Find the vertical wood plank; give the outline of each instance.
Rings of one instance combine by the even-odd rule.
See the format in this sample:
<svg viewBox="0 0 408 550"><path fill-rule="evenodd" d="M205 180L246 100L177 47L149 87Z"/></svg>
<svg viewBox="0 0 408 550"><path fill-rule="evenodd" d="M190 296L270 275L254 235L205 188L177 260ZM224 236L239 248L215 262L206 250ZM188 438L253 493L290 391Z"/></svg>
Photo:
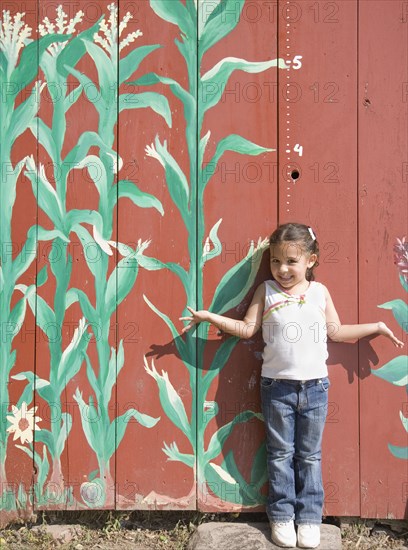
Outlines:
<svg viewBox="0 0 408 550"><path fill-rule="evenodd" d="M320 248L320 264L316 271L317 280L327 285L343 323L357 323L357 215L356 192L357 181L356 104L357 70L357 1L342 2L306 1L289 2L281 0L279 4L279 54L289 62L291 68L280 78L279 89L279 223L296 221L310 225L316 233ZM333 344L329 345L329 375L332 383L329 393L329 406L323 444L323 476L325 491L324 513L331 515L359 515L359 461L357 344Z"/></svg>
<svg viewBox="0 0 408 550"><path fill-rule="evenodd" d="M407 303L407 294L400 283L398 267L394 263L393 248L397 241L408 234L407 209L407 174L408 124L407 90L408 72L408 3L399 1L371 2L363 0L359 5L359 247L359 305L361 322L384 320L400 338L406 341L406 333L393 317L392 311L377 308L382 304L399 299ZM391 384L386 370L384 378L379 377L385 365L398 356L403 356L400 360L407 370L406 349L398 350L386 339L379 337L360 347L360 375L362 379L360 397L361 483L361 517L404 518L407 512L407 434L401 421L408 416L404 386ZM364 361L368 345L372 359L369 369ZM392 454L392 446L401 448L403 455L399 458ZM403 306L400 322L407 319ZM380 45L379 36L384 37Z"/></svg>
<svg viewBox="0 0 408 550"><path fill-rule="evenodd" d="M115 441L114 407L110 408L111 395L110 376L115 377L115 362L110 355L110 346L115 347L115 324L116 286L114 270L116 258L108 241L116 241L116 229L113 223L115 205L109 207L108 192L115 179L112 160L115 155L115 126L117 121L115 39L110 52L94 37L97 32L103 40L108 38L98 27L92 28L104 16L106 33L115 32L114 2L95 2L84 2L62 4L62 13L55 2L41 2L40 20L44 26L43 32L66 32L69 25L73 36L61 49L49 48L42 57L41 67L47 86L47 100L42 103L39 128L39 224L48 229L58 231L44 254L38 258L38 269L47 268L48 279L37 291L37 323L40 336L36 361L38 402L47 413L47 425L36 436L36 450L42 461L37 469L37 507L71 509L81 507L98 508L114 508L114 487L115 455L109 450ZM54 199L50 200L44 176L55 190ZM109 287L113 288L113 308L108 305Z"/></svg>
<svg viewBox="0 0 408 550"><path fill-rule="evenodd" d="M21 59L25 48L18 45L23 36L35 38L37 22L37 1L30 0L26 2L7 2L0 15L3 32L13 34L6 52L2 47L1 104L0 109L1 129L0 148L1 180L0 184L1 264L0 318L1 322L0 396L1 416L0 439L0 526L19 517L29 519L32 511L33 473L32 441L34 426L41 427L41 421L31 422L31 412L37 417L42 417L42 411L33 409L35 405L32 386L27 380L34 372L35 334L34 317L27 303L28 288L35 292L35 242L36 204L29 181L25 176L25 156L31 154L36 155L36 142L27 126L31 116L20 112L30 105L34 112L39 100L39 89L37 85L38 47L33 44L30 67ZM24 65L23 73L18 74L15 69Z"/></svg>
<svg viewBox="0 0 408 550"><path fill-rule="evenodd" d="M204 232L198 242L199 252L214 254L205 261L198 291L198 306L239 319L243 318L256 286L268 277L268 252L255 281L263 253L258 240L269 236L277 221L277 181L276 177L277 155L277 49L277 18L269 3L247 1L242 4L242 10L233 15L234 29L204 53L200 69L204 85L203 107L206 111L199 139L209 136L204 162L203 176L210 174L203 196ZM249 340L236 341L227 335L220 338L214 328L200 327L198 378L198 508L204 511L255 510L264 504L266 491L264 429L260 416L259 384L262 343L260 334ZM215 76L205 77L219 64L226 63L233 58L246 61L220 83ZM250 141L252 146L230 147L216 163L214 155L224 140L233 139L234 134ZM227 15L219 17L219 36L223 36L223 26L228 22ZM219 102L211 105L220 86L224 86ZM204 19L210 14L203 9L198 18ZM215 3L209 2L205 9L213 11ZM218 243L214 237L213 229L217 228ZM200 43L205 43L205 26ZM239 4L231 2L230 11ZM219 449L213 443L220 438Z"/></svg>
<svg viewBox="0 0 408 550"><path fill-rule="evenodd" d="M132 3L121 2L121 18L128 9L132 17L125 32L139 30L144 34L122 52L123 57L138 48L154 48L130 73L126 81L137 83L132 85L120 84L120 97L126 97L127 109L119 113L119 154L124 163L118 178L129 180L131 187L152 198L133 202L124 195L118 202L118 239L135 249L139 248L137 277L133 288L118 307L118 342L123 341L125 361L118 379L118 401L119 415L135 409L151 419L144 425L132 416L117 452L117 507L145 509L194 509L196 501L195 460L193 452L195 423L195 344L191 337L188 350L178 333L183 326L179 319L187 302L195 306L195 262L190 253L195 247L195 202L191 195L197 181L191 168L196 165L186 138L195 112L183 107L183 101L176 94L183 88L187 95L193 82L189 81L186 63L175 42L182 40L178 24L167 21L170 12L153 10L149 2L138 0ZM189 196L189 209L174 187L183 186L184 180ZM188 32L188 49L195 45L192 34ZM196 58L192 55L191 62L194 66Z"/></svg>

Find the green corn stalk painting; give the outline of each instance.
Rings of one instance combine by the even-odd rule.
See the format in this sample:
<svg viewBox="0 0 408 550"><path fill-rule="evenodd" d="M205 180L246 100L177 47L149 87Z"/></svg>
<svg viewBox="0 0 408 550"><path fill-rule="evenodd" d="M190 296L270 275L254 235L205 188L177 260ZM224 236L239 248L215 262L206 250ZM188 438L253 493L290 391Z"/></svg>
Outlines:
<svg viewBox="0 0 408 550"><path fill-rule="evenodd" d="M95 336L98 359L98 366L93 366L87 354L84 354L88 378L96 399L91 396L87 403L78 387L73 397L79 406L84 433L91 448L97 457L98 470L88 474L88 480L81 488L82 499L90 507L113 506L115 496L110 461L122 439L128 422L132 417L145 427L152 427L159 421L132 408L111 422L109 416L109 404L114 386L125 361L123 343L119 342L117 349L110 347L109 338L112 317L116 312L116 308L128 294L135 283L138 272L137 256L147 243L140 243L136 250L111 240L114 210L119 198L124 197L131 199L135 205L145 208L153 207L163 215L161 203L154 197L139 190L133 182L125 180L115 181L122 162L117 153L112 149L115 138L115 129L118 117L117 102L119 98L119 112L129 108L137 108L150 106L171 124L171 117L167 100L159 94L150 94L133 102L117 95L118 86L136 71L141 61L159 46L154 45L137 48L126 56L120 57L122 50L142 34L140 30L120 38L132 14L127 14L118 26L118 7L113 3L108 6L109 17L102 19L97 26L72 40L58 60L57 69L62 77L73 75L96 110L99 118L97 140L101 156L89 155L76 157L76 168L86 168L99 194L99 206L95 221L100 221L99 225L94 225L93 238L81 225L81 233L76 233L85 248L94 241L102 248L101 262L86 261L94 278L96 299L95 304L91 304L87 296L80 290L72 290L72 300L78 300L84 315L91 325ZM88 77L74 68L73 60L78 61L83 54L90 56L96 66L98 77L97 85ZM113 254L112 247L117 249L124 256L109 275L108 257ZM89 132L85 132L80 138L88 140ZM90 223L89 212L84 212L85 219Z"/></svg>
<svg viewBox="0 0 408 550"><path fill-rule="evenodd" d="M164 84L183 106L186 123L185 137L189 158L189 175L185 174L163 140L157 136L154 142L146 147L147 155L159 161L163 168L170 197L177 208L187 230L190 265L188 272L177 264L163 262L145 255L139 256L138 261L146 270L168 269L181 280L186 294L186 304L195 304L196 309L203 309L203 267L222 253L222 246L218 235L221 219L205 235L204 193L221 157L227 150L244 155L257 155L274 150L251 142L241 135L230 134L218 142L214 155L209 164L204 165L204 156L211 132L201 135L205 113L220 102L224 90L231 75L237 70L249 73L260 73L272 67L287 68L283 60L277 59L261 62L254 62L233 57L225 57L203 75L200 70L204 54L232 31L238 24L245 0L226 0L216 1L196 0L150 0L151 9L163 20L178 27L181 38L174 41L185 63L188 74L188 90L173 78L152 72L129 83L140 86ZM173 337L180 357L188 371L193 405L189 414L165 371L159 373L152 362L145 361L146 372L156 380L163 411L188 440L193 451L189 454L179 452L176 442L164 443L163 450L169 460L181 462L194 470L198 486L206 492L206 502L224 500L239 505L254 506L264 502L260 490L266 480L265 466L266 462L264 444L254 458L250 480L245 480L239 471L232 450L220 466L215 461L222 453L223 446L236 424L255 419L262 420L261 414L250 410L244 411L214 433L207 447L204 447L204 434L209 422L218 412L217 403L205 400L210 386L225 366L237 342L238 338L229 338L221 344L210 366L206 371L202 369L202 360L209 329L208 325L201 325L195 334L187 333L185 340L181 339L172 320L145 297L146 304L165 322ZM221 314L237 306L245 296L254 282L267 242L259 240L257 244L252 243L246 256L223 276L215 291L210 310Z"/></svg>
<svg viewBox="0 0 408 550"><path fill-rule="evenodd" d="M117 4L108 5L109 16L72 38L76 25L82 21L83 13L79 11L69 22L61 6L57 6L55 22L46 17L39 27L40 38L29 45L24 44L30 30L21 23L22 13L13 17L17 30L13 33L13 21L7 11L3 28L14 38L20 29L18 47L22 50L20 64L14 71L8 65L7 48L1 50L1 75L4 80L14 78L21 88L32 82L37 74L37 55L46 83L36 82L31 96L16 109L13 101L2 102L2 133L2 166L10 166L10 151L13 141L27 129L31 131L50 157L55 188L48 179L44 165L35 163L33 154L21 160L8 175L7 190L2 185L2 243L11 241L11 215L15 198L15 186L23 165L39 207L54 225L51 231L35 225L29 231L25 248L13 262L2 256L0 270L2 315L15 327L20 327L28 304L35 314L38 327L47 336L50 359L49 379L44 379L29 371L17 373L12 378L27 382L24 391L8 418L8 430L2 425L0 446L1 460L1 478L4 484L7 438L12 433L30 446L16 446L35 460L38 472L34 492L37 505L113 507L115 495L110 461L122 439L131 417L147 429L153 427L159 419L132 409L110 421L108 410L117 377L126 361L123 341L110 348L109 333L116 308L134 287L138 273L137 258L149 244L140 242L135 250L112 239L114 210L120 197L129 198L137 207L152 208L164 215L160 200L140 190L131 180L116 180L122 162L113 146L118 115L116 106L118 86L136 71L141 61L156 49L158 45L137 47L126 56L121 56L121 51L142 35L141 30L120 38L131 16L128 12L118 26ZM74 398L79 407L84 434L97 459L98 467L81 486L82 503L74 502L72 488L65 486L61 466L61 457L72 427L72 416L64 408L62 397L69 382L76 376L84 364L93 395L86 401L80 388L75 391ZM62 153L70 109L84 92L99 114L98 132L84 131L73 148L63 158ZM98 210L67 210L66 198L71 170L86 170L94 183L99 196ZM35 290L46 284L49 275L45 266L38 275L36 285L15 284L35 258L35 245L38 240L53 240L48 262L56 284L52 306ZM67 246L73 233L82 245L87 266L94 280L96 298L94 305L83 290L70 286L72 259ZM119 96L119 112L131 108L150 107L171 125L171 116L167 99L159 94L151 93ZM83 314L70 342L63 348L62 329L67 310L77 301ZM11 345L14 331L8 347L1 346L2 403L8 402L7 381L15 360ZM36 407L27 410L34 391L51 407L50 430L39 427ZM52 121L49 127L39 116L39 92L47 85L52 107ZM97 84L74 68L85 54L96 64L98 76ZM96 342L98 364L93 366L87 352L89 338L88 327L92 328ZM24 297L7 313L13 291L21 292ZM115 249L123 257L111 271L108 262ZM79 83L68 93L67 79L72 74ZM22 489L16 497L20 507L29 501ZM86 253L90 246L100 251L97 262ZM22 411L29 428L29 438L21 428ZM37 442L43 444L41 455L33 446L33 431ZM99 155L89 155L90 147L99 148ZM14 66L19 56L9 54ZM50 337L50 327L58 333ZM92 234L83 224L92 226Z"/></svg>
<svg viewBox="0 0 408 550"><path fill-rule="evenodd" d="M396 386L405 387L408 394L408 374L407 370L408 362L408 355L401 355L393 359L378 369L372 369L372 373L382 379ZM395 263L398 267L400 281L404 290L408 293L408 242L405 237L398 240L394 247L394 255ZM400 299L396 299L377 306L383 309L391 310L396 321L407 334L408 332L408 304ZM389 442L388 447L393 456L401 459L408 460L408 447L401 447L393 445ZM408 419L400 410L400 417L404 430L408 433Z"/></svg>
<svg viewBox="0 0 408 550"><path fill-rule="evenodd" d="M0 163L2 170L0 186L0 315L2 322L0 328L1 341L0 352L0 400L2 407L10 402L8 388L10 374L16 362L16 351L13 347L13 341L19 332L24 321L28 300L32 298L35 292L35 285L28 286L18 282L27 271L36 257L36 245L38 241L49 241L59 237L66 241L66 236L57 229L48 230L36 225L29 228L26 240L20 253L13 259L9 251L9 246L13 242L12 225L13 208L16 200L16 189L19 178L27 159L12 160L12 154L16 140L32 125L40 106L40 97L45 84L37 80L37 60L52 43L58 43L63 39L54 33L36 40L31 39L32 30L24 20L24 13L18 13L13 16L8 10L3 10L0 26ZM7 510L15 506L14 496L8 490L6 474L7 446L10 433L7 423L3 417L0 426L0 498L5 493L4 506ZM28 386L14 406L14 419L20 414L32 400L34 383L32 378ZM19 93L31 90L24 101L18 103ZM21 292L22 296L11 306L13 298ZM36 427L25 418L23 424L28 423L32 431ZM24 489L21 489L19 499L25 501Z"/></svg>

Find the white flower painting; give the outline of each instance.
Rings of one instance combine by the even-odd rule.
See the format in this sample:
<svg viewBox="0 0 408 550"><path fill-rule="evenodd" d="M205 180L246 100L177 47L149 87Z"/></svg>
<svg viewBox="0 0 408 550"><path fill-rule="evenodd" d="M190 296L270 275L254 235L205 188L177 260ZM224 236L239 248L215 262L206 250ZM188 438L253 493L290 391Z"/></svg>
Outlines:
<svg viewBox="0 0 408 550"><path fill-rule="evenodd" d="M23 445L27 440L28 444L33 442L33 431L42 429L35 424L43 419L34 415L38 408L37 406L30 409L27 408L27 404L23 402L20 409L16 406L12 405L12 415L8 415L7 419L11 424L7 431L14 434L13 441L16 441L19 437Z"/></svg>

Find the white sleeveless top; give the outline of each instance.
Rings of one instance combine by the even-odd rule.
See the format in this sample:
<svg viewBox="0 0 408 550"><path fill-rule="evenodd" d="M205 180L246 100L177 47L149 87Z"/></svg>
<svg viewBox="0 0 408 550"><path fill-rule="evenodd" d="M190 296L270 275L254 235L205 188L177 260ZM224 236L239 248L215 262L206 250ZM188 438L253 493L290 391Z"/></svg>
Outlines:
<svg viewBox="0 0 408 550"><path fill-rule="evenodd" d="M265 284L265 304L262 323L262 332L265 345L263 356L262 377L298 380L308 380L328 376L326 361L328 356L327 347L327 336L325 310L326 306L325 290L322 284L312 281L303 295L289 295L275 280L267 280Z"/></svg>

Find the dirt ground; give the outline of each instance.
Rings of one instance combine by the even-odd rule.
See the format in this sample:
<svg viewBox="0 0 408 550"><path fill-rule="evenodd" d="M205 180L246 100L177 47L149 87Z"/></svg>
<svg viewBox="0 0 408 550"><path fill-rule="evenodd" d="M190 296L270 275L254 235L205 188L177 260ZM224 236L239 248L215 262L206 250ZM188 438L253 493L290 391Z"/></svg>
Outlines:
<svg viewBox="0 0 408 550"><path fill-rule="evenodd" d="M114 550L184 550L190 537L200 523L212 521L266 521L266 516L261 514L224 514L218 515L193 512L84 512L80 513L48 512L37 516L36 524L14 525L0 531L0 550L45 549L81 550L85 549ZM408 523L400 521L390 521L362 520L354 518L324 518L329 523L333 523L341 527L343 544L343 550L372 550L381 549L408 550Z"/></svg>

